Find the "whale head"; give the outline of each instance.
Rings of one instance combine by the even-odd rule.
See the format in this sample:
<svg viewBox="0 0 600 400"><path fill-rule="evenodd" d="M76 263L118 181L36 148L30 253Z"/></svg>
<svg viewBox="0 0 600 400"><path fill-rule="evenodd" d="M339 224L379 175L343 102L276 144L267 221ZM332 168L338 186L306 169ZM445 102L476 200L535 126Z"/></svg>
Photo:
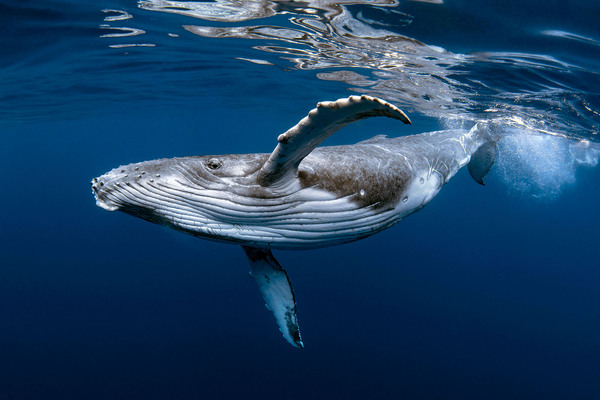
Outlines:
<svg viewBox="0 0 600 400"><path fill-rule="evenodd" d="M135 163L118 167L92 180L92 190L98 206L109 211L121 211L146 220L180 230L207 233L212 227L213 231L220 222L225 222L237 212L236 208L244 205L249 206L269 197L271 192L256 183L255 175L267 158L268 154L246 154L240 155L206 156L164 159Z"/></svg>

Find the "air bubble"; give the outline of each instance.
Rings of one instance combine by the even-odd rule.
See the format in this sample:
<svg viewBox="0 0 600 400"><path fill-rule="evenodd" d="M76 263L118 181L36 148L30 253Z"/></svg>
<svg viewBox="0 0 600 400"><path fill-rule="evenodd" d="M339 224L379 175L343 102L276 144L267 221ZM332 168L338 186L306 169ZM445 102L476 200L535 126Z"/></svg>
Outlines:
<svg viewBox="0 0 600 400"><path fill-rule="evenodd" d="M499 150L493 172L506 183L513 192L526 194L538 198L551 199L557 197L567 187L576 182L576 171L578 166L592 166L597 163L600 153L600 147L590 144L572 141L561 137L534 133L528 130L509 130L509 134L503 137L498 143Z"/></svg>

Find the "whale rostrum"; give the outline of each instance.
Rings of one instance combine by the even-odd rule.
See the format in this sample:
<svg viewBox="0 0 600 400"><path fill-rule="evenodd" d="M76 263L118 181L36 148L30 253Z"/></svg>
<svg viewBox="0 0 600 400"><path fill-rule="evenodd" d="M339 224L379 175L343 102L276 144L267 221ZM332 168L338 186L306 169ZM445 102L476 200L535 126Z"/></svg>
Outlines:
<svg viewBox="0 0 600 400"><path fill-rule="evenodd" d="M496 146L485 126L477 125L469 130L448 130L391 138L380 135L353 145L317 147L328 137L351 122L370 117L381 116L397 119L407 124L412 123L400 109L380 99L363 95L321 103L296 125L278 137L278 144L271 154L235 154L211 156L196 156L148 161L121 166L91 181L97 205L109 211L119 211L202 238L242 245L250 264L250 275L255 280L285 339L295 347L303 347L297 320L295 296L286 272L273 256L271 249L309 249L346 243L366 237L385 229L425 206L460 168L469 164L469 172L476 181L483 184L483 178L493 164Z"/></svg>

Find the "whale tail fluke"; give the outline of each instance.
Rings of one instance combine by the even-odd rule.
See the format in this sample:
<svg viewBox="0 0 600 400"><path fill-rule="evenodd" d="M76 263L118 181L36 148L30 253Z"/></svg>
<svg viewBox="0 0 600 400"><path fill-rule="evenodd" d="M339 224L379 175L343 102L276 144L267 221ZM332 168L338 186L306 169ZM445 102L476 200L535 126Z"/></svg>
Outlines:
<svg viewBox="0 0 600 400"><path fill-rule="evenodd" d="M477 132L477 134L482 136L485 142L472 154L471 159L467 166L469 173L474 180L481 185L485 185L484 178L494 164L498 149L496 141L492 138L488 127L481 123L478 123L474 128Z"/></svg>

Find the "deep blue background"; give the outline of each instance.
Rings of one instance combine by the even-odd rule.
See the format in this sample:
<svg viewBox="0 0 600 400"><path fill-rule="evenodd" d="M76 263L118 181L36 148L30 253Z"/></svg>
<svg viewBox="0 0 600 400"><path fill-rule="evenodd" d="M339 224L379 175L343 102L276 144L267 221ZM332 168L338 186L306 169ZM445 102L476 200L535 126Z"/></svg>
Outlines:
<svg viewBox="0 0 600 400"><path fill-rule="evenodd" d="M132 58L161 60L166 69L115 63L115 69L94 67L97 60L111 64L105 43L95 48L87 40L98 40L103 15L96 10L69 8L37 13L29 3L19 15L36 29L13 22L13 40L22 50L3 58L5 76L15 78L3 83L3 114L14 117L0 128L0 399L73 399L312 398L507 399L596 399L600 393L600 269L598 264L599 168L578 169L576 182L555 199L538 199L512 193L493 173L486 188L475 184L462 170L424 210L374 237L344 246L304 252L275 252L294 284L305 350L292 349L282 338L247 272L247 262L241 248L191 238L118 213L110 214L95 206L88 181L119 164L170 156L271 151L277 135L296 123L317 101L349 95L343 83L316 80L313 72L231 62L231 52L253 52L241 41L219 42L181 35L197 59L186 60L185 79L180 82L170 51L132 50ZM364 120L332 138L331 143L352 143L380 133L412 134L439 128L435 120L412 114L413 127L399 126L392 121ZM498 5L478 6L449 1L444 15L496 15ZM454 40L438 33L428 37L415 21L413 35L432 44L460 47L466 31ZM557 24L562 6L538 2L551 24ZM574 11L585 30L589 15L584 8ZM95 7L136 7L130 1ZM220 60L238 67L219 70ZM434 6L414 3L412 12ZM135 18L157 18L161 15L143 13ZM517 32L519 21L504 20ZM48 36L36 30L46 23ZM207 71L196 71L195 62Z"/></svg>

